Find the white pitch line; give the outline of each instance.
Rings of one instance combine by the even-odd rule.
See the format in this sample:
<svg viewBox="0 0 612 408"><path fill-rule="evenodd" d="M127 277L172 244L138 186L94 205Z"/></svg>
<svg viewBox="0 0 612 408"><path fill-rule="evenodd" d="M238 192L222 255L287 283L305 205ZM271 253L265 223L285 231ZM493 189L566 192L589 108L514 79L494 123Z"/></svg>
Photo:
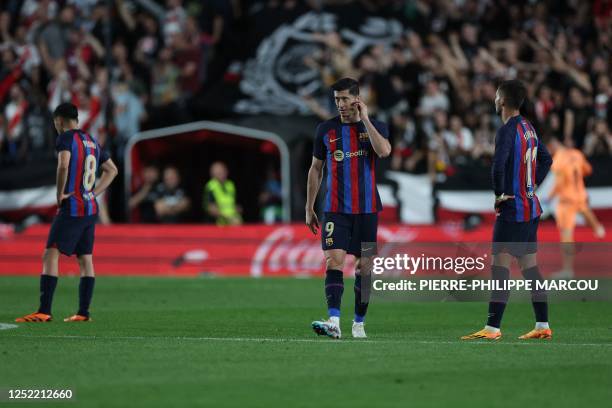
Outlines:
<svg viewBox="0 0 612 408"><path fill-rule="evenodd" d="M534 342L534 341L515 342L493 341L464 341L458 340L454 341L432 340L374 340L368 339L364 340L346 339L335 341L331 339L306 339L284 338L259 338L237 337L196 337L144 336L89 336L67 335L16 335L10 337L58 339L87 340L161 340L194 341L243 342L266 343L264 342L281 343L289 343L293 342L302 343L337 344L355 343L370 344L448 344L488 345L493 344L498 345L552 347L558 346L565 347L611 347L612 343L560 343L553 341Z"/></svg>

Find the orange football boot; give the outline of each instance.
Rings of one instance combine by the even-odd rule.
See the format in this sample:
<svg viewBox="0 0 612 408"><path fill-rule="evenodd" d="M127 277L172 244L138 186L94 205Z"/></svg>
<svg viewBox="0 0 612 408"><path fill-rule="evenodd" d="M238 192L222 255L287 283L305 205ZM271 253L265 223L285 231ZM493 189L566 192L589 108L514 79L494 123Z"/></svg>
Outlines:
<svg viewBox="0 0 612 408"><path fill-rule="evenodd" d="M15 322L21 323L30 322L50 322L52 321L52 317L51 315L38 312L34 312L34 313L29 314L20 318L15 319Z"/></svg>
<svg viewBox="0 0 612 408"><path fill-rule="evenodd" d="M529 339L552 339L552 330L550 329L534 329L518 338L524 340Z"/></svg>
<svg viewBox="0 0 612 408"><path fill-rule="evenodd" d="M91 320L88 316L78 315L80 314L76 314L74 315L64 319L64 322L82 322L91 321Z"/></svg>
<svg viewBox="0 0 612 408"><path fill-rule="evenodd" d="M484 329L481 330L476 332L469 335L463 336L462 335L461 340L477 340L481 339L490 340L499 340L502 336L501 332L500 331L494 332Z"/></svg>

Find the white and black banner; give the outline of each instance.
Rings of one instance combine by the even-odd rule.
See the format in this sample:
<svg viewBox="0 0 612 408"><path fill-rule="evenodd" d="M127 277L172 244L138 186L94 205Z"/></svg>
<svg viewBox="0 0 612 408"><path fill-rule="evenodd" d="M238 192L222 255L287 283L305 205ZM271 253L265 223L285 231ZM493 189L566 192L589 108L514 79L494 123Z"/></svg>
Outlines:
<svg viewBox="0 0 612 408"><path fill-rule="evenodd" d="M311 112L301 95L314 94L324 88L319 70L315 67L310 66L305 62L306 58L322 50L323 45L317 34L333 32L337 31L341 38L342 43L346 45L349 57L353 60L370 47L377 44L389 44L395 41L402 35L404 29L400 21L374 16L366 16L364 20L349 26L339 22L341 16L332 13L311 11L298 17L295 21L283 23L259 43L255 55L246 61L243 71L244 75L239 84L240 91L244 96L234 103L233 108L235 113L252 114L266 113L282 115L293 114L306 114Z"/></svg>

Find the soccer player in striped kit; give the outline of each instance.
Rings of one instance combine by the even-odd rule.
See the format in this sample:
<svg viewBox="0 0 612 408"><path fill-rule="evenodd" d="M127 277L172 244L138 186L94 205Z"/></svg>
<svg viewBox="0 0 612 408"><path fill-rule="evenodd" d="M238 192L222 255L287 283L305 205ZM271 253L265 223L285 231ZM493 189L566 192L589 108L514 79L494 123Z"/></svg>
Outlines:
<svg viewBox="0 0 612 408"><path fill-rule="evenodd" d="M51 227L43 258L43 269L40 281L40 305L38 311L17 319L16 322L47 322L52 320L51 309L52 301L58 278L58 262L60 253L69 256L76 254L80 268L79 307L78 313L63 320L69 322L90 321L89 309L94 287L95 277L92 258L95 226L98 212L96 197L106 190L118 173L117 168L106 152L102 150L96 139L78 128L78 110L72 103L62 103L53 112L54 125L59 135L56 142L56 149L58 154L57 181L57 197L58 212ZM101 177L97 179L98 168L102 169Z"/></svg>
<svg viewBox="0 0 612 408"><path fill-rule="evenodd" d="M343 269L347 253L356 256L355 293L355 314L351 334L356 338L365 338L364 320L367 311L370 283L369 265L376 248L367 248L367 252L362 253L362 243L376 243L377 237L378 213L382 207L376 184L376 158L389 156L391 152L387 125L382 122L369 118L367 106L359 99L359 82L350 78L342 78L332 86L336 105L340 115L319 124L316 131L312 162L308 175L306 211L306 223L313 233L317 235L320 225L313 206L323 177L323 167L327 167L325 207L321 233L322 246L326 261L325 293L328 307L328 320L314 321L311 326L316 333L337 339L341 337L340 322L340 305L344 288Z"/></svg>
<svg viewBox="0 0 612 408"><path fill-rule="evenodd" d="M541 143L531 123L519 114L519 110L526 96L526 89L523 83L517 80L510 80L502 83L498 88L495 101L496 111L500 115L504 124L497 132L495 140L495 150L492 167L493 188L495 193L495 207L497 218L494 226L492 251L493 255L492 279L502 282L509 279L512 257L517 259L524 278L532 281L533 287L536 287L535 281L543 280L536 261L538 223L542 210L535 190L550 170L552 159L544 143ZM508 290L493 290L489 304L488 319L484 329L463 337L462 340L485 339L497 340L501 338L500 324L510 294ZM536 322L535 329L519 337L521 339L549 339L553 336L548 323L548 310L547 295L545 291L532 290L532 301Z"/></svg>

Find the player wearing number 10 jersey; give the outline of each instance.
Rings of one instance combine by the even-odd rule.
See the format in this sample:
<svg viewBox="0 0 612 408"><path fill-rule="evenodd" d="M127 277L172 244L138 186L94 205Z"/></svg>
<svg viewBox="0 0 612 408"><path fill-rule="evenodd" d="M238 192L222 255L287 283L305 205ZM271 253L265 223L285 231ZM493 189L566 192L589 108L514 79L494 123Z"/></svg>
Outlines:
<svg viewBox="0 0 612 408"><path fill-rule="evenodd" d="M492 169L493 188L495 193L495 207L497 218L493 233L493 254L492 277L495 281L508 281L510 273L509 268L513 257L517 258L524 278L532 281L532 287L537 288L535 281L542 280L536 261L538 221L541 213L541 207L535 191L550 170L552 159L545 146L539 139L531 123L519 114L519 110L526 96L526 87L519 80L510 80L502 83L498 88L495 101L496 112L501 115L504 125L498 130L495 141L495 150ZM500 327L503 314L510 294L508 290L494 290L491 295L488 318L485 329L461 338L465 340L480 339L497 339L501 337ZM535 329L520 337L520 339L551 339L552 333L548 324L548 306L546 292L535 289L532 293L532 303L536 320ZM500 282L499 287L504 287L505 282Z"/></svg>
<svg viewBox="0 0 612 408"><path fill-rule="evenodd" d="M40 305L38 311L17 319L16 322L44 322L52 320L51 307L54 292L58 278L58 262L60 253L69 256L77 254L81 277L79 288L79 308L78 313L63 320L68 321L89 321L89 307L92 297L95 279L92 258L95 225L99 208L95 197L104 192L118 173L117 168L107 154L101 148L96 139L78 128L78 112L76 107L68 102L58 106L53 114L55 128L59 135L55 146L58 154L57 181L57 199L58 211L50 230L45 252L43 256L43 269L40 281ZM97 180L98 168L102 169L101 177Z"/></svg>

